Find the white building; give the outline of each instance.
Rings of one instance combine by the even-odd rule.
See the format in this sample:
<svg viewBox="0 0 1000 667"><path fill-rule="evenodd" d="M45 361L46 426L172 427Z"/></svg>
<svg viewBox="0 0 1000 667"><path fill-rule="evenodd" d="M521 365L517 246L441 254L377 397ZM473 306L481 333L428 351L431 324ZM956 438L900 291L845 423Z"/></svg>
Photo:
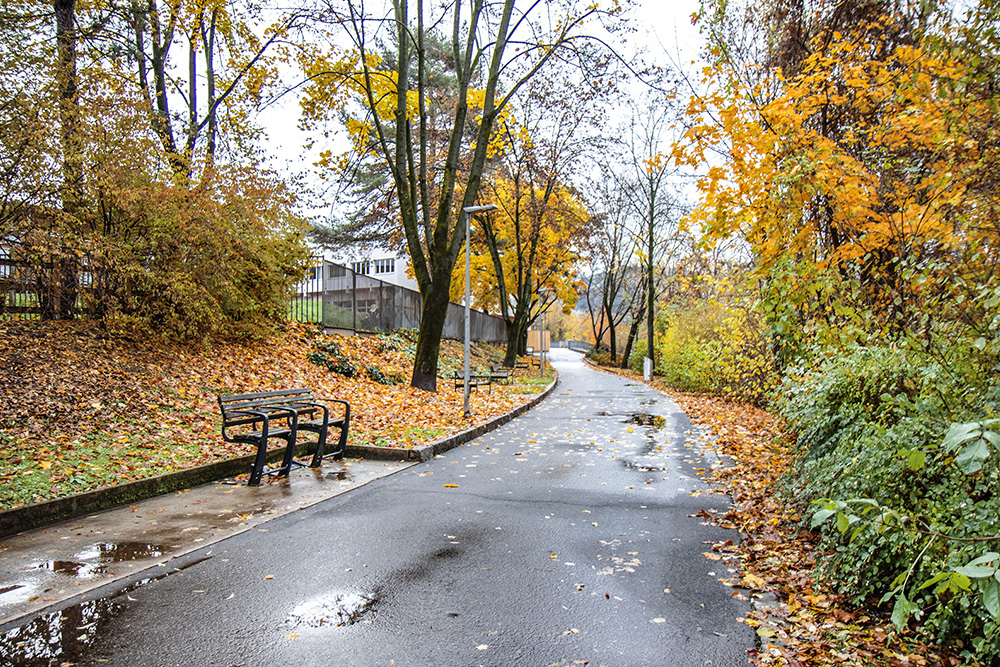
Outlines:
<svg viewBox="0 0 1000 667"><path fill-rule="evenodd" d="M332 256L327 260L346 267L352 270L357 274L371 277L387 283L418 291L418 286L416 280L410 276L410 266L409 257L404 253L394 254L390 251L377 249L366 252L357 250Z"/></svg>

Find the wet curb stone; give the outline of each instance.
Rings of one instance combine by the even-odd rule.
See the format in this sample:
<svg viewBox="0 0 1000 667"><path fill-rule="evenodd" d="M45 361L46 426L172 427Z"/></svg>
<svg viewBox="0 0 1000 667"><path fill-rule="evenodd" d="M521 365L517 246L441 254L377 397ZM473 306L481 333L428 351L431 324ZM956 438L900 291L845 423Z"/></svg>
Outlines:
<svg viewBox="0 0 1000 667"><path fill-rule="evenodd" d="M243 457L204 465L73 495L23 507L0 512L0 537L14 534L52 523L137 502L160 495L215 481L243 473L253 463L254 454ZM532 408L551 393L558 383L558 374L544 391L525 404L488 422L422 446L409 449L363 446L347 446L345 453L347 457L371 460L423 462L497 428ZM268 452L268 462L279 459L284 451L279 448ZM304 445L296 454L304 454L308 445Z"/></svg>

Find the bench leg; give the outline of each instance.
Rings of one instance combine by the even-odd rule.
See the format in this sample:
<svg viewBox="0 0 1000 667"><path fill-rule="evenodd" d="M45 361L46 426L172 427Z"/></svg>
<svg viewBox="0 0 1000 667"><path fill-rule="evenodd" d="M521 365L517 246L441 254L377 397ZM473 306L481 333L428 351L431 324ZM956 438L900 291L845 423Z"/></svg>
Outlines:
<svg viewBox="0 0 1000 667"><path fill-rule="evenodd" d="M335 461L342 461L344 457L349 427L349 422L345 421L340 427L340 435L338 443L338 450L335 452L333 457Z"/></svg>
<svg viewBox="0 0 1000 667"><path fill-rule="evenodd" d="M312 460L309 465L310 468L320 468L322 464L322 461L325 451L328 427L324 427L319 431L318 438L317 447L314 453Z"/></svg>
<svg viewBox="0 0 1000 667"><path fill-rule="evenodd" d="M297 431L293 430L286 439L286 444L285 453L282 460L282 464L278 474L285 477L289 476L293 461L294 452L296 444L296 435Z"/></svg>
<svg viewBox="0 0 1000 667"><path fill-rule="evenodd" d="M321 445L317 449L310 467L317 468L321 466L322 459L328 456L333 458L336 461L343 461L349 429L349 422L345 422L339 425L340 433L336 450L328 454L325 453L325 448ZM326 436L325 430L321 436L321 441L325 446Z"/></svg>
<svg viewBox="0 0 1000 667"><path fill-rule="evenodd" d="M248 486L260 486L263 474L283 476L288 477L292 464L292 459L296 442L294 432L287 437L283 437L286 441L286 447L281 466L281 468L266 470L267 440L263 438L257 445L257 451L253 462L250 467L250 476L248 482Z"/></svg>
<svg viewBox="0 0 1000 667"><path fill-rule="evenodd" d="M261 482L261 478L263 474L266 460L266 439L262 439L257 445L257 451L254 461L250 467L250 476L248 482L248 486L259 486Z"/></svg>

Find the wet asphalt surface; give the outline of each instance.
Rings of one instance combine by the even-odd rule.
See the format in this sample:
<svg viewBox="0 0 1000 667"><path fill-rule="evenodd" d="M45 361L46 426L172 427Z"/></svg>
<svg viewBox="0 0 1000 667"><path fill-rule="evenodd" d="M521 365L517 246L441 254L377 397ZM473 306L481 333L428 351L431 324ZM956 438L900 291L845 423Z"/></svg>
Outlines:
<svg viewBox="0 0 1000 667"><path fill-rule="evenodd" d="M536 408L495 431L439 457L191 553L155 577L148 574L0 635L0 662L13 665L242 666L268 665L535 666L744 665L755 635L737 620L748 612L750 603L717 580L730 574L720 562L703 557L712 543L738 539L737 532L707 525L695 513L726 508L726 497L708 494L698 475L712 463L699 456L698 435L679 408L662 394L639 383L585 368L577 354L556 349L551 356L562 377L554 393ZM638 415L664 418L662 425L645 425L650 419Z"/></svg>

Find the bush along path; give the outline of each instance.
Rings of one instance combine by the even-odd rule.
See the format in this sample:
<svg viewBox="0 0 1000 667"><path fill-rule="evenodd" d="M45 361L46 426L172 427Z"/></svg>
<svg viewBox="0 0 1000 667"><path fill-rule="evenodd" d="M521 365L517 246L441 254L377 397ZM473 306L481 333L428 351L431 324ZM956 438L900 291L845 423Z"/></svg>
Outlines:
<svg viewBox="0 0 1000 667"><path fill-rule="evenodd" d="M755 602L755 610L742 621L756 629L760 644L750 655L751 665L796 667L842 665L901 667L955 666L969 663L952 654L918 640L908 631L898 632L890 617L891 607L876 604L855 606L846 595L836 593L834 583L823 578L816 569L830 555L821 549L818 536L807 528L817 507L802 506L789 496L789 470L796 464L796 455L785 425L764 410L716 397L672 391L657 378L657 386L671 396L695 423L707 425L714 439L704 445L722 455L720 464L701 473L718 491L733 498L732 508L725 515L703 514L703 521L738 528L744 537L739 544L729 542L714 544L702 555L725 565L730 573L724 581L734 588L734 596L749 595ZM641 375L615 368L604 369L641 380Z"/></svg>
<svg viewBox="0 0 1000 667"><path fill-rule="evenodd" d="M0 507L0 511L249 454L247 447L225 443L220 436L216 395L308 386L320 397L343 398L352 402L352 421L348 447L358 445L409 448L464 430L473 424L463 418L462 392L443 379L436 395L414 389L407 384L412 363L415 333L406 331L372 336L325 336L314 327L292 323L270 340L251 343L215 343L198 347L132 340L111 336L90 322L0 322ZM552 377L538 378L538 370L515 372L514 382L471 394L471 408L477 425L508 412L542 391ZM444 340L440 368L443 376L462 368L462 344ZM473 346L473 368L484 368L502 358L502 350L484 345Z"/></svg>

